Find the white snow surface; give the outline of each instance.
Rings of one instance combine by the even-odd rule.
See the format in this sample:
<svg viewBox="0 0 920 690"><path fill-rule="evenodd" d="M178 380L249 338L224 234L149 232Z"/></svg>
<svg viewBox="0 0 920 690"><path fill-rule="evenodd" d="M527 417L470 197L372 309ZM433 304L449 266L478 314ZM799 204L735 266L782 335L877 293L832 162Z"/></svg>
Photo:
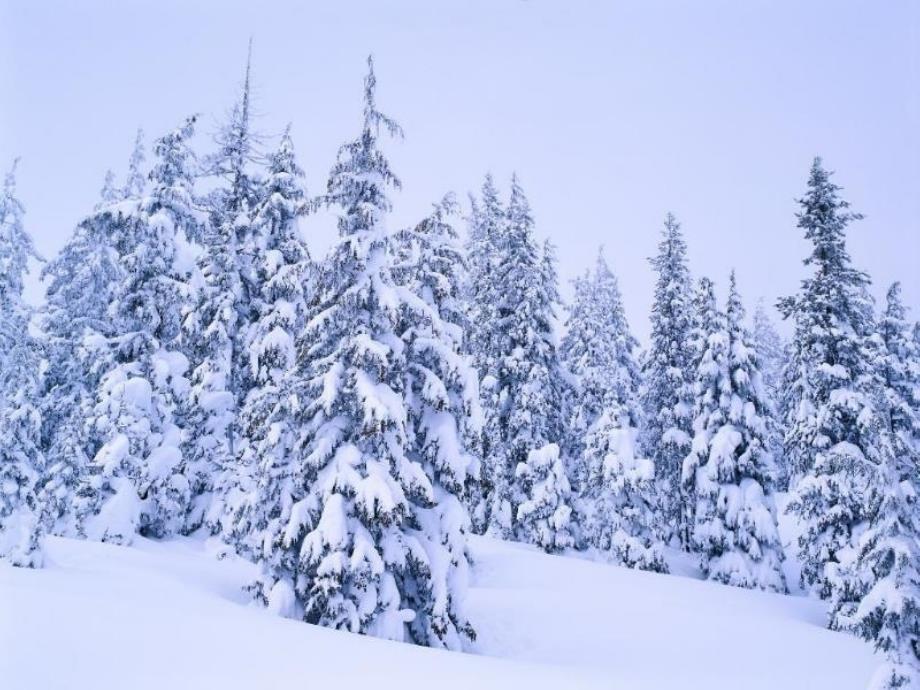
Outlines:
<svg viewBox="0 0 920 690"><path fill-rule="evenodd" d="M131 547L49 537L45 543L45 569L29 570L0 565L0 677L4 688L123 690L206 688L221 690L291 688L411 688L644 689L798 688L840 690L863 688L880 660L857 638L824 629L825 605L810 599L743 590L682 576L652 574L570 557L545 555L528 546L473 538L474 573L468 611L479 635L474 655L439 651L329 630L279 617L250 604L242 588L255 574L252 566L235 558L216 560L213 546L191 538L158 542L138 538ZM689 572L675 563L671 570Z"/></svg>

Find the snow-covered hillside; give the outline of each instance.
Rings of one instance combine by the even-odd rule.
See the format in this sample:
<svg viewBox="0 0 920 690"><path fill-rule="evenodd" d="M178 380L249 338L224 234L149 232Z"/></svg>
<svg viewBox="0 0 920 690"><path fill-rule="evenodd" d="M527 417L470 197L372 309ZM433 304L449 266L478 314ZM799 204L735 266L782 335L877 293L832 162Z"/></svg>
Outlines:
<svg viewBox="0 0 920 690"><path fill-rule="evenodd" d="M656 575L569 557L545 555L527 546L477 538L472 543L476 564L469 608L479 636L476 655L445 652L338 632L275 616L250 605L242 588L252 575L249 564L235 559L217 560L207 544L189 538L160 542L138 539L133 548L49 537L46 546L46 569L29 570L0 565L0 683L5 688L121 690L203 688L223 690L289 688L526 688L531 689L636 688L794 688L846 690L864 687L877 663L870 646L852 636L826 631L824 605L814 600L742 590L685 577Z"/></svg>

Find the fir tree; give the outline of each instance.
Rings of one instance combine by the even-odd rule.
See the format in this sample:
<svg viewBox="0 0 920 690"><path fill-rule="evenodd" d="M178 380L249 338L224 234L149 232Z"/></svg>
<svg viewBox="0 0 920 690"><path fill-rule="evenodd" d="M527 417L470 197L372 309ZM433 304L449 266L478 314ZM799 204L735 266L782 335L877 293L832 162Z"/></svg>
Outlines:
<svg viewBox="0 0 920 690"><path fill-rule="evenodd" d="M19 567L39 567L42 563L40 537L43 531L41 515L42 509L37 500L38 484L46 467L40 437L41 415L38 403L40 384L39 377L40 345L29 333L32 310L23 298L24 279L30 259L40 259L23 224L24 209L15 192L15 162L12 170L6 175L0 200L0 557Z"/></svg>
<svg viewBox="0 0 920 690"><path fill-rule="evenodd" d="M639 427L638 391L640 375L635 354L639 344L629 329L617 280L607 264L602 251L599 251L594 270L575 281L575 298L566 323L566 333L560 345L560 356L567 368L577 379L576 400L569 422L570 433L575 440L573 452L578 453L583 447L583 442L578 441L611 404L627 412L631 426Z"/></svg>
<svg viewBox="0 0 920 690"><path fill-rule="evenodd" d="M256 596L274 609L321 625L417 643L456 646L465 626L452 607L451 576L437 519L437 491L422 459L431 456L416 449L406 388L412 366L402 328L407 311L421 306L394 282L391 243L384 222L390 207L386 188L400 185L378 145L381 127L394 136L402 133L397 124L376 109L373 64L369 61L361 136L341 148L328 185L327 201L339 208L339 243L332 248L318 283L317 307L306 327L292 383L299 401L294 452L297 459L289 485L281 496L261 495L269 519L261 537L263 574L255 586Z"/></svg>
<svg viewBox="0 0 920 690"><path fill-rule="evenodd" d="M500 335L496 311L500 296L500 287L496 280L501 249L504 245L507 228L507 217L491 175L487 174L481 188L481 198L478 202L474 196L470 196L471 212L468 221L468 235L466 245L467 273L464 289L467 335L465 339L465 349L470 355L481 382L480 391L483 410L493 410L497 403L496 374ZM471 482L467 499L475 532L482 533L488 528L490 509L490 498L493 494L496 480L489 463L483 463L476 480ZM489 457L493 452L490 435L482 434L480 443L481 458Z"/></svg>
<svg viewBox="0 0 920 690"><path fill-rule="evenodd" d="M107 173L100 200L93 212L79 223L71 237L56 257L47 263L41 275L47 282L42 322L45 335L47 364L43 382L42 435L48 469L40 498L54 533L69 534L76 530L73 509L79 500L76 494L83 474L101 445L86 423L92 415L101 375L112 364L108 342L115 334L109 306L113 300L116 287L123 278L118 247L121 237L112 205L137 203L143 191L142 168L144 163L143 140L139 131L129 163L129 171L124 187L116 187L113 173Z"/></svg>
<svg viewBox="0 0 920 690"><path fill-rule="evenodd" d="M833 606L831 627L850 630L874 644L877 649L885 653L887 661L874 676L871 687L886 690L917 687L920 682L920 518L920 497L916 473L912 480L899 478L896 464L892 462L880 467L883 496L873 523L860 538L856 561L853 567L858 597L838 597Z"/></svg>
<svg viewBox="0 0 920 690"><path fill-rule="evenodd" d="M667 214L657 256L650 260L657 276L652 315L651 342L643 363L643 387L641 395L644 423L640 443L643 453L653 461L660 489L658 510L661 532L666 537L676 537L684 548L689 548L691 527L685 513L686 501L681 488L681 463L689 450L692 431L690 413L690 383L693 355L690 339L692 312L690 308L690 279L686 256L686 245L679 224L672 214Z"/></svg>
<svg viewBox="0 0 920 690"><path fill-rule="evenodd" d="M144 133L142 129L138 129L136 134L134 147L128 165L128 171L124 185L120 194L116 194L116 200L120 198L129 199L139 198L143 195L146 187L147 177L144 168L146 157L144 143Z"/></svg>
<svg viewBox="0 0 920 690"><path fill-rule="evenodd" d="M561 441L564 417L559 408L566 393L553 330L557 297L551 254L541 254L533 235L533 221L526 197L515 176L512 181L505 240L497 249L495 283L500 299L496 307L496 337L490 358L490 370L482 384L487 391L484 468L489 481L487 522L489 531L506 537L528 538L532 531L519 523L517 507L527 498L516 474L518 465L527 462L530 452Z"/></svg>
<svg viewBox="0 0 920 690"><path fill-rule="evenodd" d="M644 560L645 548L652 545L644 528L651 523L654 500L654 480L643 473L654 468L649 460L635 458L632 445L641 417L638 401L639 371L634 352L638 345L628 326L616 278L599 251L594 269L575 281L575 299L566 324L567 331L560 348L561 356L574 380L571 392L574 401L569 412L568 435L569 453L576 459L571 474L578 498L578 512L585 523L582 541L612 553L619 562L633 566L656 568L664 564L654 559Z"/></svg>
<svg viewBox="0 0 920 690"><path fill-rule="evenodd" d="M90 430L101 442L80 492L82 499L78 508L79 528L91 538L128 543L136 532L146 536L162 536L178 532L183 528L191 494L181 451L181 411L188 393L187 360L177 349L183 301L187 298L186 277L178 266L178 247L196 232L202 220L192 204L192 155L187 142L194 132L194 116L155 143L157 160L150 174L150 192L146 197L103 208L100 220L117 229L117 245L122 272L112 294L110 310L113 319L112 334L107 338L112 362L101 378Z"/></svg>
<svg viewBox="0 0 920 690"><path fill-rule="evenodd" d="M575 546L572 519L572 500L570 484L561 458L559 445L550 443L530 451L525 462L519 463L515 471L515 478L519 482L523 500L517 508L518 533L520 538L541 548L549 554Z"/></svg>
<svg viewBox="0 0 920 690"><path fill-rule="evenodd" d="M654 528L655 490L654 467L650 459L635 456L637 431L629 408L608 402L604 411L588 430L585 442L584 459L587 472L585 491L586 503L586 532L589 543L612 558L615 562L628 567L659 572L669 572Z"/></svg>
<svg viewBox="0 0 920 690"><path fill-rule="evenodd" d="M793 319L796 328L783 381L789 395L784 446L794 485L787 508L800 522L803 529L799 542L803 584L813 587L824 597L848 598L847 568L851 565L856 529L872 517L878 501L876 472L893 450L882 412L877 348L873 343L872 304L867 292L868 276L852 267L845 243L845 229L860 216L851 212L818 157L811 168L806 196L799 201L798 225L814 248L805 262L814 272L804 280L797 295L780 301L783 317Z"/></svg>
<svg viewBox="0 0 920 690"><path fill-rule="evenodd" d="M887 662L873 678L873 687L888 688L912 687L920 683L920 531L920 458L918 452L920 405L918 400L920 364L916 347L912 340L900 294L900 285L895 282L888 291L885 309L879 322L879 336L883 358L881 366L887 418L892 438L893 452L883 457L883 463L878 469L881 500L869 527L859 538L857 555L846 590L837 593L832 608L831 627L852 631L875 644L876 648L886 654Z"/></svg>
<svg viewBox="0 0 920 690"><path fill-rule="evenodd" d="M258 159L257 147L262 139L252 128L251 80L251 43L240 97L216 135L217 151L206 158L206 171L223 182L206 199L210 218L199 233L204 249L198 261L201 284L193 304L186 314L183 325L183 345L192 363L189 417L187 424L190 434L184 445L195 502L188 519L188 530L206 522L212 532L218 532L223 513L225 486L234 483L240 472L237 462L239 439L239 412L253 384L246 345L251 327L257 316L254 309L260 288L257 277L258 247L253 226L255 207L259 203L260 183L251 168Z"/></svg>
<svg viewBox="0 0 920 690"><path fill-rule="evenodd" d="M412 623L412 638L433 646L460 649L462 638L475 636L463 610L469 565L466 543L469 519L461 499L479 465L475 455L482 425L477 376L463 350L465 316L462 298L464 259L457 235L449 221L457 206L450 195L436 205L432 214L412 229L398 234L401 261L394 273L398 283L412 292L400 329L405 348L407 369L405 382L410 454L423 467L433 489L432 502L414 506L420 528L417 535L426 552L434 587L429 594L409 597L409 607L419 613Z"/></svg>
<svg viewBox="0 0 920 690"><path fill-rule="evenodd" d="M292 473L296 463L292 447L297 434L295 391L291 385L299 338L305 324L312 295L313 265L306 245L299 231L298 220L308 212L309 205L302 181L303 173L296 162L292 140L286 131L278 148L270 157L268 171L254 216L254 228L259 248L256 266L257 282L261 287L256 306L257 318L249 332L250 376L254 386L244 401L240 425L243 439L236 468L218 478L216 491L217 505L213 519L224 521L222 531L244 551L250 548L245 538L251 530L257 534L267 526L270 518L265 510L291 494Z"/></svg>
<svg viewBox="0 0 920 690"><path fill-rule="evenodd" d="M770 494L772 487L772 461L767 444L769 406L764 396L757 354L743 325L744 311L732 272L726 311L723 315L716 310L711 281L702 280L700 326L705 336L705 347L699 360L694 391L694 437L691 450L684 462L682 479L687 496L693 501L693 548L701 554L703 572L711 579L736 586L785 592L785 584L781 567L782 551Z"/></svg>
<svg viewBox="0 0 920 690"><path fill-rule="evenodd" d="M774 460L776 489L785 492L789 487L789 470L783 457L782 418L782 402L784 398L782 382L782 374L786 359L785 346L761 300L756 307L753 318L752 344L759 357L764 391L769 408L765 418L767 425L767 447Z"/></svg>
<svg viewBox="0 0 920 690"><path fill-rule="evenodd" d="M920 344L913 339L907 317L907 311L902 302L900 283L894 282L886 294L886 306L879 323L880 348L883 358L881 373L890 428L894 435L895 451L898 461L898 476L901 480L920 476Z"/></svg>
<svg viewBox="0 0 920 690"><path fill-rule="evenodd" d="M485 376L493 369L493 358L496 350L495 311L499 295L495 280L500 249L503 245L507 222L505 211L491 175L487 174L482 186L480 203L471 195L471 214L469 219L466 252L468 269L465 290L469 328L468 347L481 378Z"/></svg>

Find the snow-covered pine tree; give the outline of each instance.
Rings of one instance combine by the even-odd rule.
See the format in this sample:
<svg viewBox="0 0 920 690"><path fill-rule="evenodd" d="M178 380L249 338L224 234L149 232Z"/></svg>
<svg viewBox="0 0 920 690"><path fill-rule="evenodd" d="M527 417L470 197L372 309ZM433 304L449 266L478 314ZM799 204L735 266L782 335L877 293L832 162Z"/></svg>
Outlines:
<svg viewBox="0 0 920 690"><path fill-rule="evenodd" d="M786 509L798 519L803 529L799 542L803 584L816 589L822 597L849 598L846 573L855 553L857 533L873 515L877 505L877 472L893 449L883 412L878 349L872 336L875 329L867 275L852 266L845 244L845 229L860 216L851 212L818 157L810 170L807 194L799 202L798 224L814 247L805 264L815 272L803 281L798 294L779 301L782 316L794 320L795 330L783 379L788 396L784 446L792 477L793 489Z"/></svg>
<svg viewBox="0 0 920 690"><path fill-rule="evenodd" d="M261 183L252 171L262 137L252 128L251 97L251 42L241 94L215 138L218 150L205 159L205 170L223 183L208 195L209 222L202 226L199 239L205 248L197 260L201 281L192 304L186 312L182 329L183 348L192 363L190 403L187 424L189 434L184 445L195 502L188 518L187 529L194 529L204 523L216 534L222 521L225 484L235 484L238 477L239 412L252 385L247 344L252 324L258 316L254 309L260 289L256 275L259 250L253 226L254 209L259 202Z"/></svg>
<svg viewBox="0 0 920 690"><path fill-rule="evenodd" d="M573 391L575 400L568 423L573 454L581 455L584 448L584 437L588 430L611 403L622 409L630 416L630 426L639 427L638 395L640 375L635 353L639 344L629 329L616 276L612 273L600 249L593 269L574 281L575 296L566 324L566 333L560 344L560 357L577 382ZM572 478L578 485L578 474Z"/></svg>
<svg viewBox="0 0 920 690"><path fill-rule="evenodd" d="M470 520L461 499L478 469L478 459L474 454L480 439L482 420L476 372L462 349L466 319L462 295L465 261L458 237L449 220L458 207L450 194L434 207L432 214L410 230L399 232L400 262L394 274L398 283L411 291L400 332L406 349L406 393L410 449L408 456L422 465L434 491L429 506L419 501L414 509L420 527L416 535L427 553L433 589L422 596L409 596L409 607L419 613L412 623L412 638L433 646L460 649L463 637L475 636L463 610L469 564L466 541Z"/></svg>
<svg viewBox="0 0 920 690"><path fill-rule="evenodd" d="M186 275L179 270L180 248L187 245L187 237L196 234L202 219L193 206L192 169L194 158L188 142L194 131L194 116L155 143L156 162L149 176L150 192L139 200L127 200L100 211L118 231L117 246L123 271L112 295L113 334L108 338L113 363L101 377L91 429L101 442L80 492L83 498L78 515L80 529L91 538L126 543L136 534L163 536L183 529L191 495L181 451L180 411L188 395L187 358L176 349L183 304L187 297Z"/></svg>
<svg viewBox="0 0 920 690"><path fill-rule="evenodd" d="M696 435L695 422L698 415L697 407L701 393L697 390L701 386L706 387L706 383L701 380L701 371L708 372L715 382L716 372L711 370L711 361L703 368L704 357L711 356L709 339L712 334L724 331L724 314L718 309L714 283L707 277L703 276L696 283L691 300L692 313L689 345L691 353L691 373L688 378L689 404L692 433L688 454L693 454L693 439ZM686 456L682 462L681 490L687 499L682 501L681 509L683 520L690 532L688 550L693 550L693 528L695 524L695 511L697 503L693 486L695 475L685 477L684 472L687 462Z"/></svg>
<svg viewBox="0 0 920 690"><path fill-rule="evenodd" d="M654 467L651 460L635 456L637 431L629 408L610 402L605 404L604 411L587 431L583 455L587 473L585 504L585 532L588 543L611 557L615 562L628 567L659 572L669 572L655 529L655 486Z"/></svg>
<svg viewBox="0 0 920 690"><path fill-rule="evenodd" d="M357 139L343 145L329 179L327 200L339 208L339 242L331 249L318 284L317 307L305 330L293 383L300 402L290 494L261 496L270 519L262 533L262 576L255 586L257 597L274 609L321 625L415 643L453 645L461 632L446 623L452 618L449 570L443 560L433 562L427 549L442 540L437 522L426 519L435 500L435 489L415 449L405 388L410 369L406 343L399 332L407 313L419 302L393 281L391 241L384 222L390 206L386 188L400 185L378 145L381 127L394 136L402 133L397 124L376 109L373 64L369 58L362 132Z"/></svg>
<svg viewBox="0 0 920 690"><path fill-rule="evenodd" d="M40 537L43 531L42 509L37 500L37 489L45 468L40 435L41 426L39 365L41 357L40 345L28 330L33 311L23 298L24 279L30 259L40 259L23 224L24 209L15 192L15 163L6 176L0 198L0 557L19 567L39 567L42 563Z"/></svg>
<svg viewBox="0 0 920 690"><path fill-rule="evenodd" d="M92 435L87 421L92 415L101 374L112 364L108 342L115 334L109 308L116 286L122 278L118 245L122 241L111 205L137 203L143 191L144 148L142 135L139 131L129 163L129 171L124 187L116 188L112 172L107 173L100 200L94 212L81 221L58 255L46 264L41 275L47 282L42 322L46 343L46 365L42 408L43 442L48 469L39 497L54 534L71 534L76 530L74 509L79 502L76 494L82 475L99 448L99 440Z"/></svg>
<svg viewBox="0 0 920 690"><path fill-rule="evenodd" d="M725 314L717 311L711 281L701 280L698 323L705 345L699 358L694 389L694 436L690 453L684 461L682 479L685 492L694 505L690 515L693 521L692 549L700 554L703 571L709 579L736 586L784 592L786 588L781 566L783 555L771 496L773 464L767 445L769 403L764 394L757 354L744 327L744 310L732 271Z"/></svg>
<svg viewBox="0 0 920 690"><path fill-rule="evenodd" d="M507 217L491 174L487 174L481 188L481 198L478 202L471 194L471 212L468 222L468 235L466 244L467 274L464 290L465 294L468 328L468 348L481 378L486 376L492 368L494 355L496 350L495 313L498 298L495 280L496 264L506 231Z"/></svg>
<svg viewBox="0 0 920 690"><path fill-rule="evenodd" d="M481 382L480 393L484 412L494 410L497 406L495 370L499 349L496 309L500 298L499 287L496 281L497 263L507 227L507 217L491 174L487 174L482 185L480 201L470 194L471 211L468 221L468 234L465 247L467 272L464 288L466 324L465 350L469 353ZM470 484L467 501L470 510L473 528L478 533L484 533L488 527L490 508L489 501L494 489L495 479L490 465L483 462L477 479ZM480 441L480 457L487 457L491 452L491 440L487 434L483 434Z"/></svg>
<svg viewBox="0 0 920 690"><path fill-rule="evenodd" d="M127 176L120 195L115 195L119 198L134 199L143 196L147 182L147 174L144 169L146 159L146 155L144 143L145 137L143 130L139 128L136 134L134 146L129 160Z"/></svg>
<svg viewBox="0 0 920 690"><path fill-rule="evenodd" d="M527 541L536 545L548 553L558 552L575 546L571 488L557 443L550 443L529 451L526 461L519 463L515 470L515 478L519 485L523 500L518 507L516 516L519 523L519 534Z"/></svg>
<svg viewBox="0 0 920 690"><path fill-rule="evenodd" d="M490 369L483 384L487 391L484 466L490 483L487 507L488 528L491 533L535 542L538 528L532 518L538 513L519 514L518 506L535 497L526 495L522 477L517 474L518 465L527 462L531 452L562 440L564 414L559 406L566 393L554 335L555 307L558 299L552 253L539 250L534 237L530 207L518 180L513 177L504 240L497 247L494 282L499 300L496 306L494 351L490 357ZM571 499L566 495L559 500L567 502ZM556 487L564 494L561 481ZM529 488L538 485L527 481Z"/></svg>
<svg viewBox="0 0 920 690"><path fill-rule="evenodd" d="M895 436L894 440L900 480L920 477L920 343L913 339L906 309L901 298L901 286L898 281L890 286L886 296L886 307L880 318L878 327L883 356L882 377L891 430Z"/></svg>
<svg viewBox="0 0 920 690"><path fill-rule="evenodd" d="M869 527L860 537L850 590L835 600L832 609L831 627L849 630L870 641L887 656L887 662L874 677L872 687L881 689L906 688L920 685L920 456L920 398L920 356L912 339L900 293L900 284L894 283L887 293L886 306L879 322L879 335L883 354L882 377L894 452L883 458L886 462L878 468L881 501Z"/></svg>
<svg viewBox="0 0 920 690"><path fill-rule="evenodd" d="M561 356L574 379L572 393L574 400L569 416L568 431L570 451L577 460L571 473L578 498L578 513L584 517L583 541L609 553L618 561L626 565L658 570L665 569L648 530L653 518L654 490L653 466L650 460L635 457L634 444L641 417L638 400L639 372L634 352L638 344L629 329L616 278L599 250L595 268L575 281L575 297L566 326L567 330L560 347Z"/></svg>
<svg viewBox="0 0 920 690"><path fill-rule="evenodd" d="M672 214L667 214L657 256L650 260L657 276L651 319L652 328L650 345L643 362L643 383L641 397L644 424L640 439L641 452L653 461L658 482L658 524L664 539L677 538L685 549L690 547L690 526L686 519L680 478L682 462L690 448L691 435L690 394L693 360L690 336L692 322L690 273L687 266L686 245L679 224Z"/></svg>
<svg viewBox="0 0 920 690"><path fill-rule="evenodd" d="M307 318L309 303L313 296L313 264L297 222L309 211L309 204L302 180L304 174L297 164L292 140L288 129L269 161L267 173L253 217L253 228L259 249L254 267L260 291L256 296L255 310L257 318L249 332L247 350L250 354L250 378L254 385L244 401L240 416L241 441L236 468L216 480L213 521L222 521L221 533L236 544L238 550L248 552L254 547L249 537L265 529L271 518L269 511L290 495L293 470L297 463L293 448L298 429L296 420L297 402L291 385L299 338Z"/></svg>
<svg viewBox="0 0 920 690"><path fill-rule="evenodd" d="M789 472L783 456L782 403L784 397L783 392L782 379L786 358L785 346L766 310L763 300L759 300L753 316L752 344L759 358L765 397L770 406L769 413L764 417L768 426L767 445L774 462L775 472L775 486L778 491L786 491L789 487Z"/></svg>
<svg viewBox="0 0 920 690"><path fill-rule="evenodd" d="M848 630L873 643L877 649L885 653L887 661L874 676L870 687L876 690L920 687L920 496L916 472L911 479L900 479L896 460L893 455L879 470L883 487L881 502L870 526L860 537L857 556L850 579L849 590L857 589L857 596L837 597L832 612L831 627Z"/></svg>

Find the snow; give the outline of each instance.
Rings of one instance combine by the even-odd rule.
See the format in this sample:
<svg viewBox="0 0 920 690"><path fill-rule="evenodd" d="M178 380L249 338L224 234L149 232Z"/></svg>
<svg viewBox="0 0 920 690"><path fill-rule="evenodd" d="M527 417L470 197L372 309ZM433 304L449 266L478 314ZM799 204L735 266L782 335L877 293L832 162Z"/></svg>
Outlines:
<svg viewBox="0 0 920 690"><path fill-rule="evenodd" d="M255 567L231 557L219 561L210 543L187 538L160 542L137 538L133 547L54 538L46 539L45 569L29 570L0 565L0 675L6 688L124 690L200 688L268 690L282 687L406 689L429 688L434 677L438 688L616 689L669 688L798 688L842 690L864 688L878 663L868 645L851 636L826 630L824 605L814 600L738 589L686 577L657 575L570 557L544 555L532 547L475 537L471 545L475 564L467 610L478 634L474 654L451 653L335 631L279 617L251 604L242 588L256 577Z"/></svg>

